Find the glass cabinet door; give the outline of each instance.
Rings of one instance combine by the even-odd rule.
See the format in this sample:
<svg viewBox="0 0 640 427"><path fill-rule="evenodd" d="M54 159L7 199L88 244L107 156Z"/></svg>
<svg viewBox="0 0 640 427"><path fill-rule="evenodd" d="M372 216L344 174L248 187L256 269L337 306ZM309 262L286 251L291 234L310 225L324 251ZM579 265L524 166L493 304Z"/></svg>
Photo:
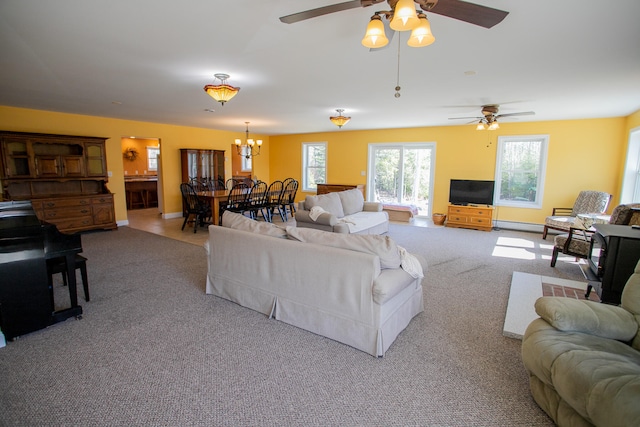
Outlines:
<svg viewBox="0 0 640 427"><path fill-rule="evenodd" d="M7 163L7 177L30 177L31 173L29 165L29 158L26 141L8 141L4 144L5 156Z"/></svg>
<svg viewBox="0 0 640 427"><path fill-rule="evenodd" d="M106 165L104 153L104 146L101 144L86 143L87 169L87 176L102 176L106 175Z"/></svg>

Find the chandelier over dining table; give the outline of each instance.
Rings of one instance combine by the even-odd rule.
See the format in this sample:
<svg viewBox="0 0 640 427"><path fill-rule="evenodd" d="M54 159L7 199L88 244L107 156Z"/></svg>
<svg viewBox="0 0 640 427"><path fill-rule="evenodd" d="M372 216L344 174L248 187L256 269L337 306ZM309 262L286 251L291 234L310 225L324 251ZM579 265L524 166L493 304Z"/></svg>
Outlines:
<svg viewBox="0 0 640 427"><path fill-rule="evenodd" d="M240 139L235 139L235 145L237 150L237 154L244 157L248 160L255 156L259 155L263 140L255 140L249 137L249 122L245 122L246 126L245 137L245 142Z"/></svg>

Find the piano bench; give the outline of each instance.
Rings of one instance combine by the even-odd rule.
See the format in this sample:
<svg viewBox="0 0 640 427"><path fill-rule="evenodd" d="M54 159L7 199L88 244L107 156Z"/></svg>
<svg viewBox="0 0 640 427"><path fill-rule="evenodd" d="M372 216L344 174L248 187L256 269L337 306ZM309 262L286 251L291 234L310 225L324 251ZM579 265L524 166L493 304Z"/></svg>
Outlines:
<svg viewBox="0 0 640 427"><path fill-rule="evenodd" d="M49 278L49 284L52 301L53 299L53 295L52 276L58 273L62 273L63 282L64 286L68 286L66 265L64 257L47 260L47 267ZM74 263L75 265L75 269L80 269L83 285L85 300L90 301L88 285L88 279L86 265L87 258L80 255L76 254Z"/></svg>

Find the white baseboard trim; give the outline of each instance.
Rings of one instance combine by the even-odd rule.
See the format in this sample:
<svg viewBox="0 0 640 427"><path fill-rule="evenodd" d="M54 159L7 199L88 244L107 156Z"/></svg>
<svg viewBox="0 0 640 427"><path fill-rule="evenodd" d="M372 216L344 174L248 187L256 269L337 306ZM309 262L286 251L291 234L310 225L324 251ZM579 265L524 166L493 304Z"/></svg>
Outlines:
<svg viewBox="0 0 640 427"><path fill-rule="evenodd" d="M526 223L522 222L506 221L495 220L494 223L494 228L500 228L512 230L538 233L542 234L544 227L542 224ZM556 230L549 230L548 235L550 236L561 233Z"/></svg>
<svg viewBox="0 0 640 427"><path fill-rule="evenodd" d="M183 216L183 213L181 212L174 212L172 213L163 213L162 216L163 219L169 219L178 218Z"/></svg>
<svg viewBox="0 0 640 427"><path fill-rule="evenodd" d="M125 220L117 221L116 224L118 227L123 226L128 226L129 224L128 218L127 220Z"/></svg>

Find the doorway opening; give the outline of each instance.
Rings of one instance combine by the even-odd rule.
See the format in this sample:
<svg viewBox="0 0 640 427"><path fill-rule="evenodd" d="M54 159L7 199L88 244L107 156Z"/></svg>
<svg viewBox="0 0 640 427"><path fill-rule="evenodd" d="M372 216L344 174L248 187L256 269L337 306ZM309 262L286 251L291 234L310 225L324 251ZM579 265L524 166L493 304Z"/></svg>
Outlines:
<svg viewBox="0 0 640 427"><path fill-rule="evenodd" d="M120 142L123 155L123 164L127 210L148 209L152 208L158 210L161 205L161 195L159 183L161 182L160 163L160 140L156 138L123 137Z"/></svg>

